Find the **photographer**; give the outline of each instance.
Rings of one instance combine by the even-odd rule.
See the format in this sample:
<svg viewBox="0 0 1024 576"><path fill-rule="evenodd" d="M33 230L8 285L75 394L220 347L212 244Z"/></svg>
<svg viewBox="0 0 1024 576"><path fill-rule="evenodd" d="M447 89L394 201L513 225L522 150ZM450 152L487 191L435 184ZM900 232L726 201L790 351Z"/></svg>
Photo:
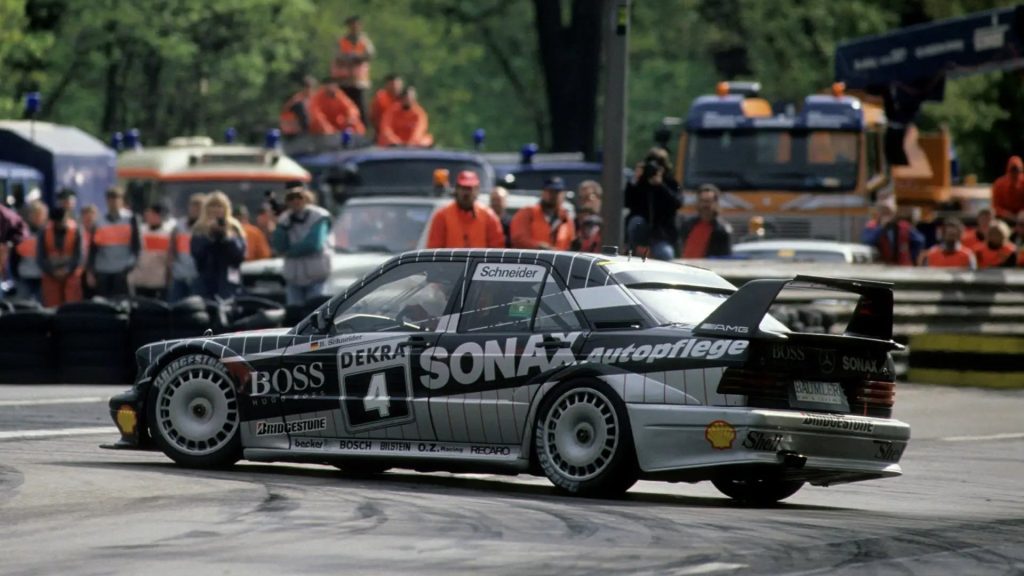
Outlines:
<svg viewBox="0 0 1024 576"><path fill-rule="evenodd" d="M191 241L191 253L198 271L197 293L205 298L229 298L236 295L241 285L241 276L239 268L244 259L246 248L243 228L231 215L231 201L223 192L215 191L208 196L203 207L202 215L193 230Z"/></svg>
<svg viewBox="0 0 1024 576"><path fill-rule="evenodd" d="M331 269L330 246L329 248L331 220L329 211L310 203L312 193L302 187L293 187L286 192L285 201L288 209L279 216L271 241L274 250L284 258L284 268L283 273L286 284L286 305L299 306L316 297L323 295Z"/></svg>
<svg viewBox="0 0 1024 576"><path fill-rule="evenodd" d="M652 149L641 163L637 165L635 179L625 189L625 206L631 211L626 224L627 241L634 250L640 251L637 247L647 247L652 258L663 260L672 260L675 256L674 248L678 239L678 232L676 226L676 214L682 203L679 193L669 175L667 156L662 149Z"/></svg>

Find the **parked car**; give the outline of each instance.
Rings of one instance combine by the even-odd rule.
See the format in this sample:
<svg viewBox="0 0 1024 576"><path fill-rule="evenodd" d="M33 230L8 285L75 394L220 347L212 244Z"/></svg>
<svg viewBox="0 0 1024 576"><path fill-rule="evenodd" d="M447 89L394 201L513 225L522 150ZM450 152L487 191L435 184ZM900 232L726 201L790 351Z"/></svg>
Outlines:
<svg viewBox="0 0 1024 576"><path fill-rule="evenodd" d="M894 391L891 284L812 277L751 281L738 290L713 272L679 264L600 254L492 249L412 251L395 256L291 328L174 340L144 346L137 351L138 377L132 389L110 400L110 413L122 435L116 447L134 449L156 446L182 467L226 467L239 460L323 463L365 473L400 467L426 471L538 473L569 494L616 497L639 480L710 481L728 497L757 504L772 503L792 495L806 483L824 486L901 475L899 462L910 439L910 426L892 418ZM853 292L863 298L843 335L793 333L766 313L779 293L791 281Z"/></svg>
<svg viewBox="0 0 1024 576"><path fill-rule="evenodd" d="M766 240L737 243L733 247L733 255L738 258L754 260L771 260L793 262L813 262L863 264L877 262L879 258L877 250L873 247L861 244L839 242L827 240L783 239L766 239Z"/></svg>

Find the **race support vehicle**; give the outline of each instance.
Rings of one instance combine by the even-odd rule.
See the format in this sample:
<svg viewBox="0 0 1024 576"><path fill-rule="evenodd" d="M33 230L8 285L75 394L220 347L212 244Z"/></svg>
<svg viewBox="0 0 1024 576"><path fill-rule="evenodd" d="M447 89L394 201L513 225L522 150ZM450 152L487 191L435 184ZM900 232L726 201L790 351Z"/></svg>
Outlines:
<svg viewBox="0 0 1024 576"><path fill-rule="evenodd" d="M111 399L110 412L121 433L117 448L157 447L183 467L223 467L240 460L324 463L359 472L381 471L396 466L410 469L542 474L566 493L589 495L619 495L641 478L691 482L710 480L731 498L767 504L791 496L805 483L827 485L901 475L899 461L909 440L910 426L893 418L892 293L887 284L811 277L751 281L738 290L713 272L684 265L597 254L506 250L421 250L397 255L292 328L152 343L137 350L139 373L134 388ZM857 293L860 301L844 334L794 334L766 313L770 305L790 281Z"/></svg>

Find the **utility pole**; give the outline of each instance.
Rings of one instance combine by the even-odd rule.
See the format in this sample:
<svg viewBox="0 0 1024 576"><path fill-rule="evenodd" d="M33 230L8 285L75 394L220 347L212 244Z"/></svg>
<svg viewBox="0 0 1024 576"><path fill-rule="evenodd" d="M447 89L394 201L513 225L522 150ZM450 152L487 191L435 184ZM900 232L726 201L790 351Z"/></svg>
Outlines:
<svg viewBox="0 0 1024 576"><path fill-rule="evenodd" d="M602 209L602 242L606 245L620 246L620 252L625 252L623 245L623 210L624 204L623 175L627 128L628 44L631 0L604 0L602 23L603 44L605 48L605 74L606 80L603 116L603 153L602 186L604 191Z"/></svg>

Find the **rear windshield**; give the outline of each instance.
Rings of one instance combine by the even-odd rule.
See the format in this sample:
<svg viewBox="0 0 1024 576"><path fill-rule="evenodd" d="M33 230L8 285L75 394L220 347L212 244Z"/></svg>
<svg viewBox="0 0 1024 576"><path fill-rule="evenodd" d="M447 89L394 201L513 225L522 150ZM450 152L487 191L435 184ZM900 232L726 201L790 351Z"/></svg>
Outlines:
<svg viewBox="0 0 1024 576"><path fill-rule="evenodd" d="M665 285L641 286L627 286L627 288L645 307L658 323L663 325L677 324L697 326L725 301L729 295L694 290L690 288L682 288ZM781 332L789 332L784 325L769 314L765 314L760 323L760 329L764 331Z"/></svg>
<svg viewBox="0 0 1024 576"><path fill-rule="evenodd" d="M334 222L335 247L338 252L378 252L395 254L417 248L434 209L433 204L402 204L398 203L364 204L348 203L341 208Z"/></svg>

